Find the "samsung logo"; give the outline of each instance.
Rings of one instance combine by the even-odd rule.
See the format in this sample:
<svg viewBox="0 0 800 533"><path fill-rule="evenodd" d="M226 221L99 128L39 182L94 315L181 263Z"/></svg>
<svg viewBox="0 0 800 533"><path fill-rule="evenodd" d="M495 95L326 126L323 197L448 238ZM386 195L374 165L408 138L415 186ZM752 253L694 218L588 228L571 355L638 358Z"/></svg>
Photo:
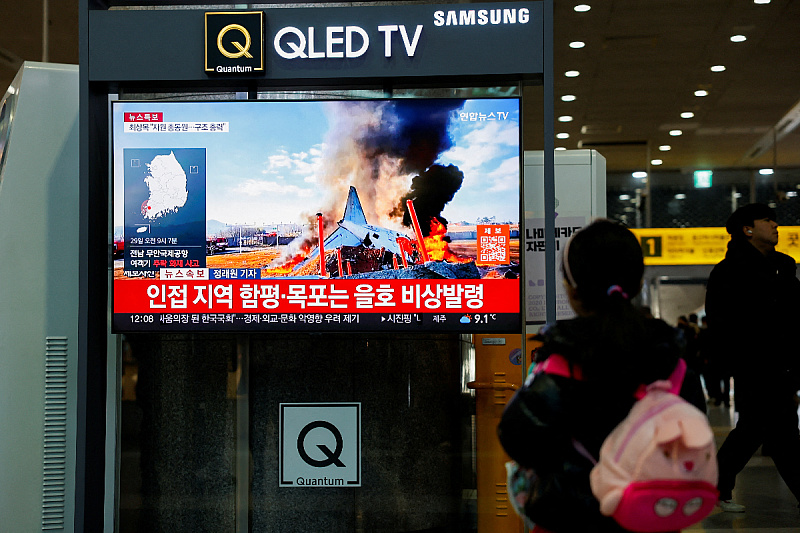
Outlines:
<svg viewBox="0 0 800 533"><path fill-rule="evenodd" d="M505 8L503 9L492 9L435 11L433 22L435 26L463 26L484 25L527 24L530 19L530 12L528 8Z"/></svg>

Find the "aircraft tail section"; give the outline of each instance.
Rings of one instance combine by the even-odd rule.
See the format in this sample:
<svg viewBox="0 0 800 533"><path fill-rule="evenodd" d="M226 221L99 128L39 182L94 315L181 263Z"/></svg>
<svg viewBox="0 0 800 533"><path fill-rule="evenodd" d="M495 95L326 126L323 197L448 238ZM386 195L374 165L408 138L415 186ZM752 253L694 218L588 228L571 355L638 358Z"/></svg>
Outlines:
<svg viewBox="0 0 800 533"><path fill-rule="evenodd" d="M342 220L346 220L362 226L367 225L367 221L355 187L350 186L350 188L344 213Z"/></svg>

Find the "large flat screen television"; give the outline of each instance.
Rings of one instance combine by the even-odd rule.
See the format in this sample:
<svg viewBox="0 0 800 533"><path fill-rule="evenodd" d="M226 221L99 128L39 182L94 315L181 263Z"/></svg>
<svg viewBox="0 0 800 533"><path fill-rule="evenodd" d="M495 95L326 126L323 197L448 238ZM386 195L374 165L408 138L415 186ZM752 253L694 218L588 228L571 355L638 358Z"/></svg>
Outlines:
<svg viewBox="0 0 800 533"><path fill-rule="evenodd" d="M202 101L117 101L112 105L114 258L113 331L383 331L512 332L521 329L519 243L520 197L520 126L518 98L457 99L429 99Z"/></svg>

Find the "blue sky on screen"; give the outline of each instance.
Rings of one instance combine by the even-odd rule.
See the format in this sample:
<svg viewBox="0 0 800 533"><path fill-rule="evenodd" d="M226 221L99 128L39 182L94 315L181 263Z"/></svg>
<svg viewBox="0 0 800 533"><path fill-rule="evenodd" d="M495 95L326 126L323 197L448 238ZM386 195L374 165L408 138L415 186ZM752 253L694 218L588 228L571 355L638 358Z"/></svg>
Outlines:
<svg viewBox="0 0 800 533"><path fill-rule="evenodd" d="M390 225L387 212L407 191L416 172L403 172L397 159L352 157L355 138L367 127L392 128L375 108L382 101L367 101L346 109L336 102L312 101L258 102L125 102L113 106L114 185L114 226L123 225L122 148L207 148L206 217L228 224L252 225L305 222L309 213L329 212L332 219L340 218L349 185L356 185L370 223ZM518 99L465 100L463 108L454 112L447 128L453 145L438 154L434 163L455 166L465 174L461 187L441 213L450 222L465 221L471 223L482 217L494 217L497 222L508 221L519 222L519 122ZM228 133L123 133L123 112L163 112L163 122L228 122ZM473 120L469 118L494 112L495 120Z"/></svg>

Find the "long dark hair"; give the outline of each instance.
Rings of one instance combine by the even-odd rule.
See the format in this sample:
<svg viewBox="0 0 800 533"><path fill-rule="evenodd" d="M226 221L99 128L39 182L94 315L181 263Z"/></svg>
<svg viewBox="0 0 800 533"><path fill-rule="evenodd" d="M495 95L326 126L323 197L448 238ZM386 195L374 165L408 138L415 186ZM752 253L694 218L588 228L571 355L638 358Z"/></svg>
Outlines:
<svg viewBox="0 0 800 533"><path fill-rule="evenodd" d="M656 370L650 367L648 353L643 353L651 340L648 321L630 302L640 292L644 270L642 249L635 235L623 225L601 218L575 234L565 248L562 263L564 277L576 292L577 298L589 315L583 319L592 338L581 339L579 343L587 349L577 351L579 360L574 362L581 365L587 378L609 379L621 385L640 383Z"/></svg>

